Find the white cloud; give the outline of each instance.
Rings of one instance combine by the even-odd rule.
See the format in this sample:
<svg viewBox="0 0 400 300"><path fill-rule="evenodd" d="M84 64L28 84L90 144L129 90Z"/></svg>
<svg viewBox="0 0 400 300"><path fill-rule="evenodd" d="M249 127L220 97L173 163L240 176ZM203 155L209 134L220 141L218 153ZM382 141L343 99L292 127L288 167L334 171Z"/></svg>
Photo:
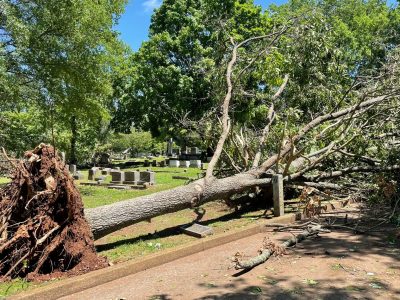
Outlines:
<svg viewBox="0 0 400 300"><path fill-rule="evenodd" d="M145 0L142 5L147 12L152 11L160 6L162 1L160 0Z"/></svg>

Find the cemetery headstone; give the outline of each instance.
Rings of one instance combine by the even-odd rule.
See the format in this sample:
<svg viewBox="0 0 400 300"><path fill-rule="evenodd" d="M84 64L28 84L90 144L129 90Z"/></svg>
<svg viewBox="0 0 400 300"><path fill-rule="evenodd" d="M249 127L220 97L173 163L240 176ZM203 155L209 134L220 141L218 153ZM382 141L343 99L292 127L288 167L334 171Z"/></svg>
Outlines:
<svg viewBox="0 0 400 300"><path fill-rule="evenodd" d="M213 229L210 227L202 225L196 223L188 226L182 226L181 229L183 232L189 235L200 238L213 234Z"/></svg>
<svg viewBox="0 0 400 300"><path fill-rule="evenodd" d="M111 171L111 168L104 168L101 172L102 175L109 175Z"/></svg>
<svg viewBox="0 0 400 300"><path fill-rule="evenodd" d="M103 181L107 178L105 177L107 176L101 175L97 177L95 177L95 181Z"/></svg>
<svg viewBox="0 0 400 300"><path fill-rule="evenodd" d="M144 167L149 167L150 165L150 164L149 160L145 160L144 163Z"/></svg>
<svg viewBox="0 0 400 300"><path fill-rule="evenodd" d="M191 150L191 154L195 155L200 154L200 152L198 148L196 147L192 147Z"/></svg>
<svg viewBox="0 0 400 300"><path fill-rule="evenodd" d="M193 168L199 168L199 170L202 166L201 160L191 160L190 163L190 167Z"/></svg>
<svg viewBox="0 0 400 300"><path fill-rule="evenodd" d="M90 169L89 168L88 175L88 180L95 180L96 175L97 176L99 169L100 168L94 167Z"/></svg>
<svg viewBox="0 0 400 300"><path fill-rule="evenodd" d="M180 161L178 160L169 160L169 167L179 167L180 165Z"/></svg>
<svg viewBox="0 0 400 300"><path fill-rule="evenodd" d="M77 180L81 180L84 179L84 175L80 172L78 171L74 173L73 178Z"/></svg>
<svg viewBox="0 0 400 300"><path fill-rule="evenodd" d="M114 171L112 172L111 173L112 179L111 183L114 184L118 183L121 184L124 180L125 182L125 173L120 171Z"/></svg>
<svg viewBox="0 0 400 300"><path fill-rule="evenodd" d="M155 184L155 173L150 171L143 171L145 172L140 172L140 182L145 183Z"/></svg>
<svg viewBox="0 0 400 300"><path fill-rule="evenodd" d="M173 154L173 139L171 138L167 143L167 150L166 155L168 156L172 156Z"/></svg>
<svg viewBox="0 0 400 300"><path fill-rule="evenodd" d="M190 161L180 161L180 167L183 168L189 168L190 166Z"/></svg>
<svg viewBox="0 0 400 300"><path fill-rule="evenodd" d="M77 170L77 168L75 164L71 164L70 166L69 164L69 169L70 173L75 174Z"/></svg>
<svg viewBox="0 0 400 300"><path fill-rule="evenodd" d="M155 160L153 160L151 165L154 167L158 166L157 165L157 161Z"/></svg>
<svg viewBox="0 0 400 300"><path fill-rule="evenodd" d="M137 184L140 180L140 173L137 171L125 171L125 179L123 183L126 184Z"/></svg>

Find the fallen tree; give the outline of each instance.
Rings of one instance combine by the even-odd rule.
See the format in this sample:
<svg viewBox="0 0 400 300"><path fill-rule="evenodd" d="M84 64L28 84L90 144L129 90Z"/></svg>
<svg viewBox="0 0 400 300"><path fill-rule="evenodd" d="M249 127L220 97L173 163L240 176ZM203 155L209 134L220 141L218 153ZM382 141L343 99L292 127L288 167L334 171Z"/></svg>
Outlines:
<svg viewBox="0 0 400 300"><path fill-rule="evenodd" d="M283 173L285 182L292 184L307 183L325 189L338 185L329 182L330 177L340 178L353 173L386 172L400 169L400 165L384 166L370 166L370 160L364 156L352 155L347 150L360 134L371 133L370 127L375 125L378 131L382 129L376 123L386 121L388 115L396 114L395 108L399 108L398 69L399 53L395 51L393 56L389 58L387 63L376 77L358 85L365 88L357 90L357 97L350 98L350 89L343 97L342 102L349 101L352 105L342 105L333 110L315 117L298 128L296 132L289 135L284 129L276 129L283 124L276 121L280 113L285 113L284 108L279 100L290 80L287 74L271 99L265 125L257 137L258 141L252 155L249 154L250 143L243 136L242 127L237 133L231 117L232 111L232 99L235 85L233 80L234 68L239 59L239 48L248 47L252 43L260 42L260 48L256 48L257 58L262 58L261 54L268 55L268 51L292 25L287 25L272 34L251 38L236 44L231 37L232 53L226 69L226 94L221 104L219 121L220 135L217 139L214 155L203 178L184 186L150 195L120 202L105 206L85 210L85 214L91 225L94 237L98 238L119 229L153 217L191 207L195 207L207 202L217 200L228 200L236 194L255 192L271 187L271 175L275 173ZM332 158L345 164L346 168L329 171L320 165ZM270 150L276 136L280 136L279 146L275 153ZM234 171L225 176L215 171L219 169L229 168ZM255 63L256 59L252 59L239 73L241 75ZM232 157L227 150L227 141L232 152L237 156ZM192 123L182 122L182 126L194 127ZM350 188L349 192L353 193L355 188ZM323 177L327 182L320 182ZM278 112L278 108L284 111Z"/></svg>
<svg viewBox="0 0 400 300"><path fill-rule="evenodd" d="M182 187L83 211L82 200L71 179L51 146L42 145L26 156L26 160L15 164L16 171L11 184L4 189L0 201L1 211L0 274L4 276L22 276L70 270L78 272L104 266L106 262L96 256L92 238L99 238L124 227L161 215L186 208L199 206L209 201L220 200L233 201L234 195L246 193L258 193L271 187L271 174L282 173L286 182L294 186L308 185L314 188L336 190L340 183L329 181L347 178L353 175L398 170L400 166L385 164L380 160L379 165L371 165L371 159L351 153L351 146L357 137L375 133L384 129L376 123L386 123L388 116L396 117L399 106L398 73L397 56L389 61L390 68L384 68L381 74L372 80L374 84L367 84L348 100L345 94L342 103L330 111L312 117L305 122L295 124L296 131L287 132L288 121L278 117L285 112L285 106L278 102L290 80L289 76L285 76L275 94L271 97L266 121L261 131L251 133L258 143L250 143L240 127L231 120L232 108L231 102L234 92L233 71L239 56L239 48L256 41L265 43L270 47L288 28L284 28L276 33L249 39L237 44L231 38L233 53L226 71L227 91L220 107L220 135L216 140L215 154L203 178ZM385 151L395 144L387 142ZM268 52L262 43L261 53ZM225 169L229 171L225 174L218 172ZM255 62L251 61L246 68Z"/></svg>
<svg viewBox="0 0 400 300"><path fill-rule="evenodd" d="M85 214L89 221L95 238L99 238L107 234L122 228L147 219L186 208L197 206L210 201L221 199L229 199L230 196L259 187L265 187L272 184L270 178L263 178L268 171L273 172L271 169L290 152L296 142L300 141L306 134L325 122L331 121L353 113L359 111L365 111L372 108L376 105L389 100L392 96L385 95L369 99L353 106L336 112L321 116L311 122L301 129L295 137L281 149L280 154L273 155L263 162L260 166L243 173L237 174L233 176L224 178L206 177L196 181L188 185L150 195L95 208L85 210ZM288 175L284 178L288 182L292 182L296 179L300 179L305 172L313 169L308 165L302 165L303 170L298 170L292 176ZM394 166L388 170L400 169L400 166ZM329 151L327 149L319 155L324 156ZM306 180L310 181L311 177ZM316 165L314 161L312 165Z"/></svg>

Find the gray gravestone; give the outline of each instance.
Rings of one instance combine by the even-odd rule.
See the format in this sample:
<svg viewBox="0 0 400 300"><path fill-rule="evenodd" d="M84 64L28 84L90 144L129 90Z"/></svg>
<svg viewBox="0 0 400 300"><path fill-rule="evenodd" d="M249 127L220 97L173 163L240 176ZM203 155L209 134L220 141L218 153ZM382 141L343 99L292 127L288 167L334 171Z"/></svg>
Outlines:
<svg viewBox="0 0 400 300"><path fill-rule="evenodd" d="M136 171L126 171L125 174L125 179L123 183L126 184L137 184L140 180L140 173Z"/></svg>
<svg viewBox="0 0 400 300"><path fill-rule="evenodd" d="M178 167L180 166L180 162L177 160L169 160L169 167Z"/></svg>
<svg viewBox="0 0 400 300"><path fill-rule="evenodd" d="M69 169L70 173L75 174L77 170L77 168L75 164L71 164L70 166L69 164Z"/></svg>
<svg viewBox="0 0 400 300"><path fill-rule="evenodd" d="M199 149L196 147L192 147L191 150L191 154L198 155L196 154L200 154Z"/></svg>
<svg viewBox="0 0 400 300"><path fill-rule="evenodd" d="M161 167L165 167L166 166L166 162L167 161L164 160L160 161L159 166Z"/></svg>
<svg viewBox="0 0 400 300"><path fill-rule="evenodd" d="M120 171L114 171L112 172L111 173L112 179L111 183L113 184L118 183L123 183L121 182L125 181L125 173Z"/></svg>
<svg viewBox="0 0 400 300"><path fill-rule="evenodd" d="M150 164L149 160L145 160L144 163L144 167L149 167L150 165Z"/></svg>
<svg viewBox="0 0 400 300"><path fill-rule="evenodd" d="M111 168L104 168L101 172L102 175L109 175L111 171Z"/></svg>
<svg viewBox="0 0 400 300"><path fill-rule="evenodd" d="M150 171L143 171L145 172L140 172L140 182L144 183L148 183L153 184L155 183L155 173Z"/></svg>
<svg viewBox="0 0 400 300"><path fill-rule="evenodd" d="M190 161L180 161L180 167L183 168L189 168L190 166Z"/></svg>
<svg viewBox="0 0 400 300"><path fill-rule="evenodd" d="M272 179L273 187L273 194L274 212L274 216L276 217L283 216L284 214L284 204L283 183L283 176L280 174L275 174L277 175L273 175Z"/></svg>
<svg viewBox="0 0 400 300"><path fill-rule="evenodd" d="M107 178L105 177L107 176L101 175L97 177L96 176L95 181L103 181Z"/></svg>
<svg viewBox="0 0 400 300"><path fill-rule="evenodd" d="M89 168L88 175L88 180L95 180L96 175L97 176L99 169L100 168L94 167L90 169Z"/></svg>
<svg viewBox="0 0 400 300"><path fill-rule="evenodd" d="M77 180L81 180L84 179L84 175L78 171L73 175L73 178Z"/></svg>
<svg viewBox="0 0 400 300"><path fill-rule="evenodd" d="M173 148L172 150L173 144L173 139L171 138L167 143L167 150L166 155L168 156L172 156L173 154Z"/></svg>
<svg viewBox="0 0 400 300"><path fill-rule="evenodd" d="M196 223L191 225L181 227L181 230L185 233L189 235L201 238L213 234L213 229L207 226L201 225Z"/></svg>
<svg viewBox="0 0 400 300"><path fill-rule="evenodd" d="M202 160L191 160L190 163L190 167L193 168L198 168L200 169L202 164L201 161Z"/></svg>

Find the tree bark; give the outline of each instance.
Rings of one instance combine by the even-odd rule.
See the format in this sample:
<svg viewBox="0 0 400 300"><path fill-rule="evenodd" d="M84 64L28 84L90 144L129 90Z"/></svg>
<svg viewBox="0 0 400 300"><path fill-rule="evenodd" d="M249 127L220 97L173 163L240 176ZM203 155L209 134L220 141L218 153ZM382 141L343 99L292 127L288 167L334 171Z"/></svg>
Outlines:
<svg viewBox="0 0 400 300"><path fill-rule="evenodd" d="M91 226L95 239L100 238L110 233L130 225L161 215L196 206L211 201L228 198L232 195L248 190L257 186L265 186L271 183L270 178L260 179L251 174L246 173L236 175L231 177L220 179L213 178L205 183L204 179L198 180L188 185L179 187L169 190L112 204L85 210L85 215Z"/></svg>
<svg viewBox="0 0 400 300"><path fill-rule="evenodd" d="M72 116L71 119L71 133L70 148L71 146L70 160L69 160L71 164L76 164L77 161L76 156L76 151L77 133L77 123L76 116Z"/></svg>

